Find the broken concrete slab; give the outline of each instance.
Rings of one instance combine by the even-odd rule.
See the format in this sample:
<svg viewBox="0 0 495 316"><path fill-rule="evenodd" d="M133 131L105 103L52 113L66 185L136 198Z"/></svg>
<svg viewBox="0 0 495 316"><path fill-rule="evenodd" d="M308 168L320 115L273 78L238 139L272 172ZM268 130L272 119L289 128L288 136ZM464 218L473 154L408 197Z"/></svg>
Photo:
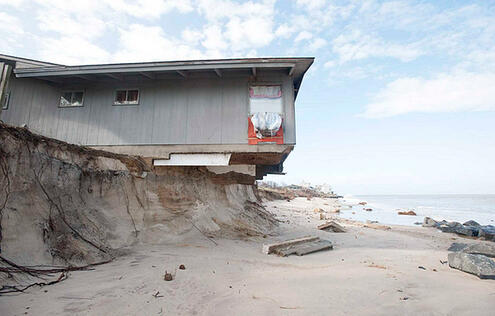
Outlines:
<svg viewBox="0 0 495 316"><path fill-rule="evenodd" d="M324 224L322 224L316 227L320 230L333 231L331 232L341 233L346 232L346 229L344 227L337 223L333 221L331 221Z"/></svg>
<svg viewBox="0 0 495 316"><path fill-rule="evenodd" d="M293 254L300 256L311 253L324 250L329 250L334 248L331 242L327 240L323 240L318 237L314 236L315 237L306 237L284 241L279 243L263 245L263 253L267 254L274 253L281 256L287 256Z"/></svg>
<svg viewBox="0 0 495 316"><path fill-rule="evenodd" d="M482 279L495 279L495 261L492 259L486 256L478 254L471 254L463 252L453 252L448 254L448 262L450 267L456 269L475 275Z"/></svg>
<svg viewBox="0 0 495 316"><path fill-rule="evenodd" d="M264 244L262 250L263 253L266 254L274 253L276 250L284 248L302 243L305 243L314 241L319 240L319 237L315 236L307 236L305 237L288 240L282 242L270 244Z"/></svg>
<svg viewBox="0 0 495 316"><path fill-rule="evenodd" d="M326 240L318 240L310 242L294 245L284 249L277 250L276 253L281 256L288 256L294 254L300 256L320 251L333 249L333 245L330 241Z"/></svg>

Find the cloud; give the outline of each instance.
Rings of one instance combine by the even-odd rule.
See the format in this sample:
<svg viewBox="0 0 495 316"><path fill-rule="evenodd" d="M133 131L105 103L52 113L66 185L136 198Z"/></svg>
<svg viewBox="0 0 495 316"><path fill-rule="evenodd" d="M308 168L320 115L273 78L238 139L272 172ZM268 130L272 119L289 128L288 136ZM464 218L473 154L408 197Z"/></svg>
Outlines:
<svg viewBox="0 0 495 316"><path fill-rule="evenodd" d="M299 42L304 40L308 40L312 38L313 36L313 34L308 31L301 31L297 36L295 40L295 42Z"/></svg>
<svg viewBox="0 0 495 316"><path fill-rule="evenodd" d="M289 38L296 30L297 29L293 26L288 24L282 24L277 28L275 32L275 36L278 38Z"/></svg>
<svg viewBox="0 0 495 316"><path fill-rule="evenodd" d="M24 2L24 0L0 0L0 4L1 6L5 6L20 7Z"/></svg>
<svg viewBox="0 0 495 316"><path fill-rule="evenodd" d="M313 10L320 9L326 4L326 0L297 0L296 2L299 7L302 7L307 9L308 10Z"/></svg>
<svg viewBox="0 0 495 316"><path fill-rule="evenodd" d="M185 44L182 40L164 35L163 29L157 26L147 26L139 24L131 24L128 28L120 30L119 43L119 47L116 53L112 55L112 60L120 62L149 61L174 60L197 59L205 58L204 54L193 46Z"/></svg>
<svg viewBox="0 0 495 316"><path fill-rule="evenodd" d="M52 38L40 40L41 45L39 54L41 60L64 64L89 64L110 62L111 58L110 54L105 50L94 44L88 40L82 37L71 36L71 37Z"/></svg>
<svg viewBox="0 0 495 316"><path fill-rule="evenodd" d="M388 117L413 112L431 113L438 112L483 111L495 111L495 73L456 73L454 74L441 74L431 79L427 79L416 77L408 77L400 78L389 83L386 87L376 94L373 101L366 106L366 111L360 115L369 118L377 118Z"/></svg>
<svg viewBox="0 0 495 316"><path fill-rule="evenodd" d="M385 41L380 38L362 32L358 30L355 30L350 33L341 35L333 40L333 51L340 56L339 57L341 63L373 57L388 57L395 58L403 62L409 62L424 54L420 47L421 47L420 43L416 42L405 44L400 44L388 42Z"/></svg>
<svg viewBox="0 0 495 316"><path fill-rule="evenodd" d="M62 36L72 36L88 38L92 38L97 37L103 33L107 27L107 26L104 20L90 13L82 12L77 13L53 9L48 9L40 12L37 17L38 23L38 27L43 31L51 31L59 33Z"/></svg>
<svg viewBox="0 0 495 316"><path fill-rule="evenodd" d="M338 63L334 60L332 60L325 62L324 67L325 68L331 68L336 66L337 64Z"/></svg>
<svg viewBox="0 0 495 316"><path fill-rule="evenodd" d="M131 16L142 18L148 18L155 19L160 17L160 16L173 10L177 10L182 13L192 12L193 8L190 0L182 0L178 1L174 0L139 0L135 1L117 0L106 0L106 2L115 12L123 12Z"/></svg>
<svg viewBox="0 0 495 316"><path fill-rule="evenodd" d="M308 49L311 51L316 51L323 47L327 44L327 41L321 38L316 38L309 44Z"/></svg>
<svg viewBox="0 0 495 316"><path fill-rule="evenodd" d="M21 21L16 17L0 11L0 21L2 21L2 26L0 29L0 51L13 54L13 49L19 47L21 43L19 43L18 38L22 37L25 33L22 26Z"/></svg>
<svg viewBox="0 0 495 316"><path fill-rule="evenodd" d="M197 10L206 18L208 22L203 28L207 38L201 42L207 50L221 52L224 54L231 54L247 50L251 51L256 48L263 47L270 44L274 38L274 7L275 1L271 0L256 2L251 1L243 3L239 3L227 0L199 0ZM282 28L281 32L289 32Z"/></svg>

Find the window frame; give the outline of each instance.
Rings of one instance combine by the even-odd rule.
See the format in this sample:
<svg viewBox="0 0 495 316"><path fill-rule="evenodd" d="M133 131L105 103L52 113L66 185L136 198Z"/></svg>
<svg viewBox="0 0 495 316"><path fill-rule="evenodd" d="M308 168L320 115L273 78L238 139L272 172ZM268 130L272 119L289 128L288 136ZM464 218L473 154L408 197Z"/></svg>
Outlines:
<svg viewBox="0 0 495 316"><path fill-rule="evenodd" d="M62 90L61 93L58 106L60 108L73 108L84 107L85 94L85 90ZM82 93L82 100L80 105L72 105L72 100L75 93L77 93L80 92ZM61 104L61 100L64 94L66 94L67 93L71 93L71 105L63 105Z"/></svg>
<svg viewBox="0 0 495 316"><path fill-rule="evenodd" d="M112 107L113 106L135 106L140 104L140 96L141 92L139 88L119 88L114 90ZM126 91L126 100L128 97L128 92L133 90L136 90L138 93L137 97L137 101L132 103L118 103L116 102L117 94L118 91Z"/></svg>
<svg viewBox="0 0 495 316"><path fill-rule="evenodd" d="M11 91L7 91L4 96L2 101L1 108L2 111L8 110L9 108L10 101Z"/></svg>

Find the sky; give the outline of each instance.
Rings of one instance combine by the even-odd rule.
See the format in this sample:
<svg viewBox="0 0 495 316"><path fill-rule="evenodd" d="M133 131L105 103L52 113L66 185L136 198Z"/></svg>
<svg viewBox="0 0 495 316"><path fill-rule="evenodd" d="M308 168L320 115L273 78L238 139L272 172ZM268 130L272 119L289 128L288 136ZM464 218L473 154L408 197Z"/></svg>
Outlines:
<svg viewBox="0 0 495 316"><path fill-rule="evenodd" d="M311 182L315 184L328 183L339 194L495 194L495 1L407 1L352 0L348 1L313 0L276 1L190 0L173 1L167 0L78 0L0 0L0 53L70 65L102 63L247 57L315 56L315 62L306 75L296 101L297 145L285 163L285 176L269 176L268 180L289 183Z"/></svg>

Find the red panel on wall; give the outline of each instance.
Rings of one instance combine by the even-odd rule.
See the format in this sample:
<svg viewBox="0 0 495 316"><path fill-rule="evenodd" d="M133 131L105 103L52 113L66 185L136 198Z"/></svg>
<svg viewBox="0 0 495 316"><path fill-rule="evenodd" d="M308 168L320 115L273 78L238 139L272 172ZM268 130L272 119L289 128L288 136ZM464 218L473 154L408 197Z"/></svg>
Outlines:
<svg viewBox="0 0 495 316"><path fill-rule="evenodd" d="M248 120L248 144L253 145L255 145L261 143L269 143L284 144L283 133L283 127L282 125L274 137L264 137L261 139L257 138L255 132L254 127L249 117Z"/></svg>

